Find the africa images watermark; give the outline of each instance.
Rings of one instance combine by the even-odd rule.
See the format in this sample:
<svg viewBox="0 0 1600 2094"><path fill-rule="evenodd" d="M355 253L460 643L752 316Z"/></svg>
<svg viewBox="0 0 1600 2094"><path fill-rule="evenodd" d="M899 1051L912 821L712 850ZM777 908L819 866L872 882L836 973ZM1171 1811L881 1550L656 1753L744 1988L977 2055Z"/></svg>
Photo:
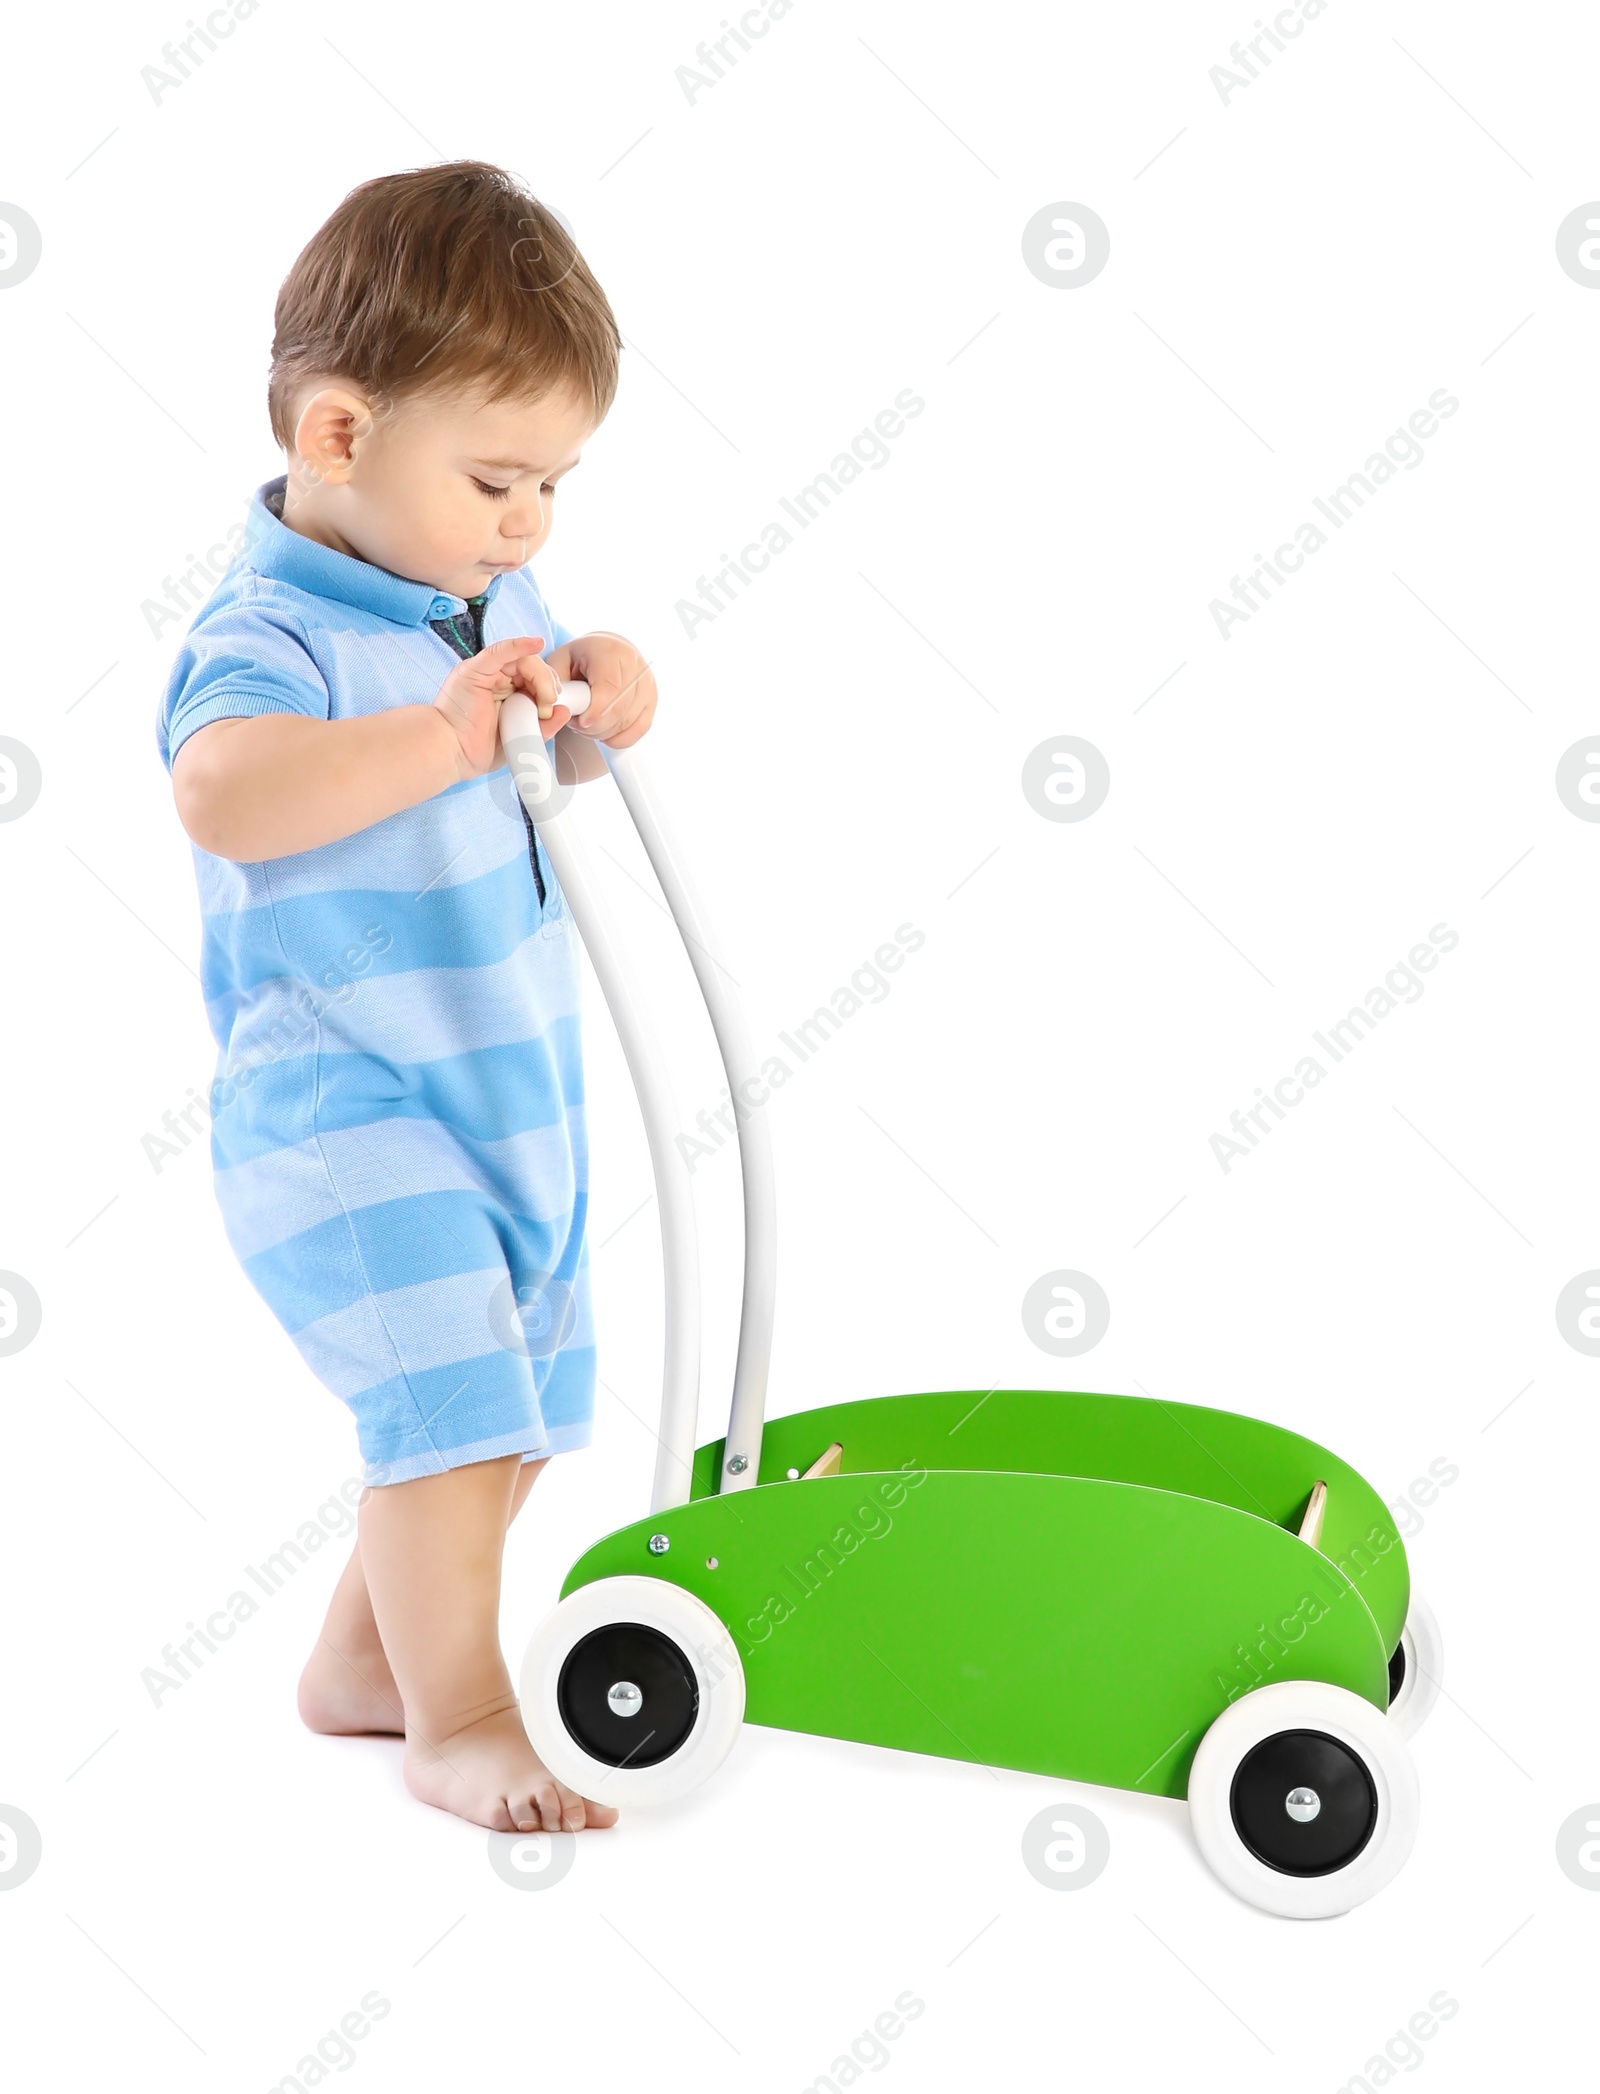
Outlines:
<svg viewBox="0 0 1600 2094"><path fill-rule="evenodd" d="M1351 2076L1336 2094L1374 2094L1396 2076L1396 2067L1410 2074L1426 2063L1426 2054L1420 2046L1439 2033L1441 2025L1459 2013L1459 2002L1443 1987L1431 1994L1424 2008L1412 2014L1403 2027L1397 2028L1384 2044L1382 2051L1371 2055L1360 2072Z"/></svg>
<svg viewBox="0 0 1600 2094"><path fill-rule="evenodd" d="M1289 1656L1289 1648L1335 1611L1340 1601L1360 1591L1361 1582L1392 1549L1403 1547L1394 1528L1374 1521L1362 1539L1352 1542L1340 1557L1318 1555L1306 1574L1306 1584L1320 1589L1304 1591L1293 1609L1270 1620L1262 1619L1235 1644L1226 1660L1212 1664L1212 1677L1227 1704L1269 1682L1278 1664Z"/></svg>
<svg viewBox="0 0 1600 2094"><path fill-rule="evenodd" d="M864 2027L847 2049L836 2056L826 2072L817 2076L802 2094L839 2094L861 2077L863 2069L877 2073L892 2062L892 2054L886 2046L902 2037L908 2024L923 2015L926 2003L908 1986L895 1997L892 2008L877 2015L869 2027Z"/></svg>
<svg viewBox="0 0 1600 2094"><path fill-rule="evenodd" d="M850 484L861 478L866 470L880 470L890 462L889 442L903 433L906 423L923 413L926 402L908 386L897 393L891 406L879 412L870 427L863 427L845 450L835 455L826 471L820 472L793 496L779 496L778 507L801 531L809 527ZM760 527L759 538L744 545L737 556L722 553L723 565L713 577L697 576L697 601L680 597L674 605L687 636L693 641L699 628L730 608L738 596L737 582L745 588L794 542L795 534L777 517Z"/></svg>
<svg viewBox="0 0 1600 2094"><path fill-rule="evenodd" d="M1258 35L1232 43L1229 54L1234 70L1224 65L1213 65L1207 76L1217 91L1224 107L1230 106L1233 95L1253 84L1272 63L1272 51L1285 52L1303 32L1305 25L1326 11L1327 0L1300 0L1299 8L1284 8L1274 16L1270 24L1258 18L1254 25Z"/></svg>
<svg viewBox="0 0 1600 2094"><path fill-rule="evenodd" d="M241 1584L201 1623L190 1620L186 1639L175 1638L163 1648L160 1664L143 1667L140 1678L155 1708L161 1709L164 1697L188 1682L205 1664L205 1654L214 1654L283 1587L326 1541L350 1538L358 1527L355 1511L367 1486L360 1478L351 1477L286 1539L258 1565L246 1565L244 1575L253 1592Z"/></svg>
<svg viewBox="0 0 1600 2094"><path fill-rule="evenodd" d="M1421 1509L1431 1509L1438 1501L1441 1492L1459 1479L1461 1472L1459 1465L1442 1454L1429 1462L1426 1474L1414 1477L1404 1494L1387 1499L1387 1507L1395 1515L1397 1530L1404 1541L1411 1541L1425 1525Z"/></svg>
<svg viewBox="0 0 1600 2094"><path fill-rule="evenodd" d="M904 1505L908 1490L918 1488L930 1471L913 1455L900 1463L897 1470L874 1479L870 1487L863 1478L861 1493L847 1509L841 1510L831 1538L817 1543L794 1565L782 1563L771 1581L779 1588L768 1594L759 1612L747 1616L741 1625L727 1624L737 1643L742 1629L746 1654L799 1612L802 1605L867 1541L886 1538L893 1528L892 1513ZM780 1586L785 1577L791 1590Z"/></svg>
<svg viewBox="0 0 1600 2094"><path fill-rule="evenodd" d="M314 2051L301 2056L292 2073L284 2074L271 2090L269 2094L305 2094L327 2076L330 2068L341 2073L357 2063L358 2054L352 2045L366 2038L375 2023L386 2018L391 2010L391 2001L376 1988L370 1988L361 1998L357 2007L344 2014L336 2027L330 2027L317 2043Z"/></svg>
<svg viewBox="0 0 1600 2094"><path fill-rule="evenodd" d="M220 540L210 545L202 556L187 551L185 570L176 578L164 574L161 599L149 597L141 601L140 609L152 638L160 639L166 626L183 626L207 601L246 545L249 533L248 523L244 519L231 526Z"/></svg>
<svg viewBox="0 0 1600 2094"><path fill-rule="evenodd" d="M896 928L893 941L880 944L870 961L864 961L852 973L847 984L836 989L828 1003L817 1007L810 1017L777 1036L801 1064L811 1059L865 1004L885 1001L891 986L884 976L899 970L907 956L925 944L925 934L907 921ZM700 1111L695 1123L700 1135L680 1132L674 1140L691 1176L701 1160L719 1152L736 1128L737 1118L746 1117L769 1102L772 1094L796 1073L782 1055L771 1053L763 1061L759 1072L742 1080L737 1102L727 1086L723 1086L721 1106Z"/></svg>
<svg viewBox="0 0 1600 2094"><path fill-rule="evenodd" d="M261 0L231 0L230 6L214 8L200 23L191 17L185 24L190 34L162 46L162 65L145 65L140 76L157 108L166 95L186 83L205 62L205 54L217 52L225 41L233 36L238 24L258 11Z"/></svg>
<svg viewBox="0 0 1600 2094"><path fill-rule="evenodd" d="M1460 402L1442 387L1431 392L1426 406L1412 413L1405 428L1397 428L1384 444L1326 498L1314 495L1311 505L1338 531L1401 469L1415 471L1425 460L1422 441L1436 433L1440 422L1455 415ZM1295 543L1281 543L1269 559L1258 551L1253 557L1258 565L1245 581L1234 575L1231 586L1232 603L1214 597L1208 607L1223 641L1231 637L1230 628L1261 612L1288 580L1302 569L1307 558L1328 543L1328 535L1315 520L1308 519L1294 529Z"/></svg>
<svg viewBox="0 0 1600 2094"><path fill-rule="evenodd" d="M159 1176L167 1160L182 1154L218 1110L226 1111L262 1072L304 1046L307 1036L330 1009L348 1001L362 985L360 979L375 957L391 947L394 935L379 923L362 928L362 943L346 947L338 964L323 970L320 989L303 984L292 1002L284 1006L261 1037L250 1040L250 1052L234 1052L214 1079L209 1100L203 1099L191 1084L186 1104L164 1113L160 1124L165 1133L144 1133L140 1143L154 1173Z"/></svg>
<svg viewBox="0 0 1600 2094"><path fill-rule="evenodd" d="M270 533L275 516L264 521L252 498L244 514L201 554L186 550L184 568L177 577L163 575L161 596L141 599L140 609L152 638L160 640L168 627L192 625L194 616L204 607L241 555ZM366 441L400 412L402 402L394 392L376 391L367 402L368 418L353 431L357 441ZM323 476L313 461L295 458L285 476L290 488L298 495L321 483Z"/></svg>
<svg viewBox="0 0 1600 2094"><path fill-rule="evenodd" d="M1363 1003L1351 1007L1344 1017L1311 1036L1328 1058L1329 1068L1313 1054L1303 1055L1292 1072L1278 1079L1270 1093L1258 1085L1255 1105L1233 1112L1229 1123L1233 1134L1211 1134L1209 1146L1225 1176L1230 1173L1235 1160L1248 1156L1274 1128L1267 1114L1282 1122L1330 1072L1330 1067L1341 1062L1402 1003L1415 1004L1426 989L1420 975L1433 971L1441 956L1455 950L1460 936L1443 922L1430 928L1427 941L1415 944L1405 960L1390 967L1381 984L1369 989Z"/></svg>
<svg viewBox="0 0 1600 2094"><path fill-rule="evenodd" d="M757 42L768 35L772 24L791 12L795 0L765 0L765 6L748 8L735 22L723 17L721 24L723 35L697 44L694 65L679 65L673 74L692 109L698 97L720 83L738 62L739 53L754 51Z"/></svg>

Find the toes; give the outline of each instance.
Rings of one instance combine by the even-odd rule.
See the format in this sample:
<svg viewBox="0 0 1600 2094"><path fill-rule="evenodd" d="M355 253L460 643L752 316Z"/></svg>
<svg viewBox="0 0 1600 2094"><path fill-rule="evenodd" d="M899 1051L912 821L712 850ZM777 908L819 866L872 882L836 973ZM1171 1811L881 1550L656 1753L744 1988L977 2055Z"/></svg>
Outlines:
<svg viewBox="0 0 1600 2094"><path fill-rule="evenodd" d="M536 1833L576 1832L587 1827L604 1827L616 1824L619 1813L615 1807L590 1801L552 1780L537 1784L532 1790L519 1790L499 1800L498 1821L494 1829L525 1834Z"/></svg>
<svg viewBox="0 0 1600 2094"><path fill-rule="evenodd" d="M541 1813L537 1796L530 1788L520 1785L508 1792L505 1802L512 1828L521 1833L539 1832L542 1828Z"/></svg>
<svg viewBox="0 0 1600 2094"><path fill-rule="evenodd" d="M562 1831L562 1808L557 1785L548 1781L538 1784L533 1793L534 1803L542 1817L543 1829L550 1832Z"/></svg>
<svg viewBox="0 0 1600 2094"><path fill-rule="evenodd" d="M575 1832L585 1828L585 1815L583 1799L562 1785L553 1781L540 1787L536 1793L543 1815L545 1829L552 1832L558 1831Z"/></svg>

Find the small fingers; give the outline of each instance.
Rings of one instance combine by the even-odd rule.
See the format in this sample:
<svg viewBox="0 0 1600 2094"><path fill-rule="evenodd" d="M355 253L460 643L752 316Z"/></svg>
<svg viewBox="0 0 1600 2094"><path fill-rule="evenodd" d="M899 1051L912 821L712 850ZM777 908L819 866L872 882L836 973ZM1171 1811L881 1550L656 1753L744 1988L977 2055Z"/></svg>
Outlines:
<svg viewBox="0 0 1600 2094"><path fill-rule="evenodd" d="M517 663L523 659L538 660L544 643L538 636L520 636L488 644L473 655L463 658L457 665L457 673L496 682L515 676Z"/></svg>
<svg viewBox="0 0 1600 2094"><path fill-rule="evenodd" d="M575 730L613 747L626 749L641 738L651 724L657 700L655 681L648 664L641 662L636 672L614 689L597 690L588 710L575 724Z"/></svg>
<svg viewBox="0 0 1600 2094"><path fill-rule="evenodd" d="M471 659L481 662L503 662L517 654L529 654L537 656L546 644L544 637L524 635L511 637L487 644Z"/></svg>
<svg viewBox="0 0 1600 2094"><path fill-rule="evenodd" d="M561 679L550 663L533 654L526 654L505 665L514 685L533 699L542 721L551 721L559 710L563 717L555 726L562 725L571 712L560 705Z"/></svg>
<svg viewBox="0 0 1600 2094"><path fill-rule="evenodd" d="M610 747L624 749L631 746L641 738L648 728L650 717L649 712L642 712L630 721L628 725L614 732L602 730L596 737Z"/></svg>

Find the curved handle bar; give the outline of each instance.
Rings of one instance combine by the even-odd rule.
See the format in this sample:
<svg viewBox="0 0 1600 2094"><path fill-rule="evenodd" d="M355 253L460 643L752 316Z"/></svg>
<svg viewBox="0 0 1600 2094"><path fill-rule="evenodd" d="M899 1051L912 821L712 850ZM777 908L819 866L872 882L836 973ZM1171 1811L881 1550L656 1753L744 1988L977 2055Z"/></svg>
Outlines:
<svg viewBox="0 0 1600 2094"><path fill-rule="evenodd" d="M700 1294L696 1226L686 1164L674 1139L680 1123L648 1016L628 985L618 940L571 817L571 789L560 787L534 702L519 692L501 706L501 738L516 786L554 867L613 1015L644 1118L661 1213L666 1323L662 1409L652 1511L687 1501L690 1493L698 1392ZM697 976L735 1104L744 1209L744 1279L736 1368L719 1487L725 1491L750 1487L757 1481L771 1346L776 1280L775 1195L769 1127L749 1099L759 1065L704 911L637 747L621 750L599 745L651 862ZM588 708L589 686L575 681L564 686L560 699L575 716Z"/></svg>

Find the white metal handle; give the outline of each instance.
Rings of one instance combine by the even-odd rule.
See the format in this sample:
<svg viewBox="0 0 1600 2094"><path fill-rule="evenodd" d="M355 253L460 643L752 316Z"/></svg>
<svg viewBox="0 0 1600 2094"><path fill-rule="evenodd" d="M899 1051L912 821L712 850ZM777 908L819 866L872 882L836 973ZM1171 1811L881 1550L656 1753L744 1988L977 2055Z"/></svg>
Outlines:
<svg viewBox="0 0 1600 2094"><path fill-rule="evenodd" d="M674 1138L679 1124L659 1051L645 1013L628 989L615 932L556 784L555 771L532 700L518 693L502 707L501 738L520 794L548 852L611 1009L644 1116L661 1211L667 1328L660 1440L652 1511L688 1500L697 1409L700 1301L695 1220L686 1167ZM775 1188L769 1129L753 1092L759 1069L743 1016L699 898L637 747L622 750L600 747L648 855L688 953L710 1017L734 1105L744 1210L744 1278L737 1360L719 1487L725 1491L750 1487L757 1482L775 1306L776 1256ZM588 708L589 687L575 681L562 687L561 701L574 716Z"/></svg>
<svg viewBox="0 0 1600 2094"><path fill-rule="evenodd" d="M518 692L501 705L500 736L514 782L548 856L589 955L614 1020L645 1123L660 1210L664 1274L664 1346L661 1418L651 1504L652 1512L689 1501L698 1406L700 1294L695 1215L686 1166L670 1139L677 1117L663 1060L643 1003L634 995L612 921L572 816L570 798L564 804L535 703ZM562 699L576 712L588 703L588 687L568 685Z"/></svg>
<svg viewBox="0 0 1600 2094"><path fill-rule="evenodd" d="M637 745L619 750L602 743L600 747L646 850L692 964L715 1035L733 1106L740 1159L744 1233L744 1262L738 1349L719 1483L722 1492L752 1487L758 1478L775 1308L776 1268L776 1196L769 1123L762 1108L758 1064L732 978L720 957L715 937Z"/></svg>

